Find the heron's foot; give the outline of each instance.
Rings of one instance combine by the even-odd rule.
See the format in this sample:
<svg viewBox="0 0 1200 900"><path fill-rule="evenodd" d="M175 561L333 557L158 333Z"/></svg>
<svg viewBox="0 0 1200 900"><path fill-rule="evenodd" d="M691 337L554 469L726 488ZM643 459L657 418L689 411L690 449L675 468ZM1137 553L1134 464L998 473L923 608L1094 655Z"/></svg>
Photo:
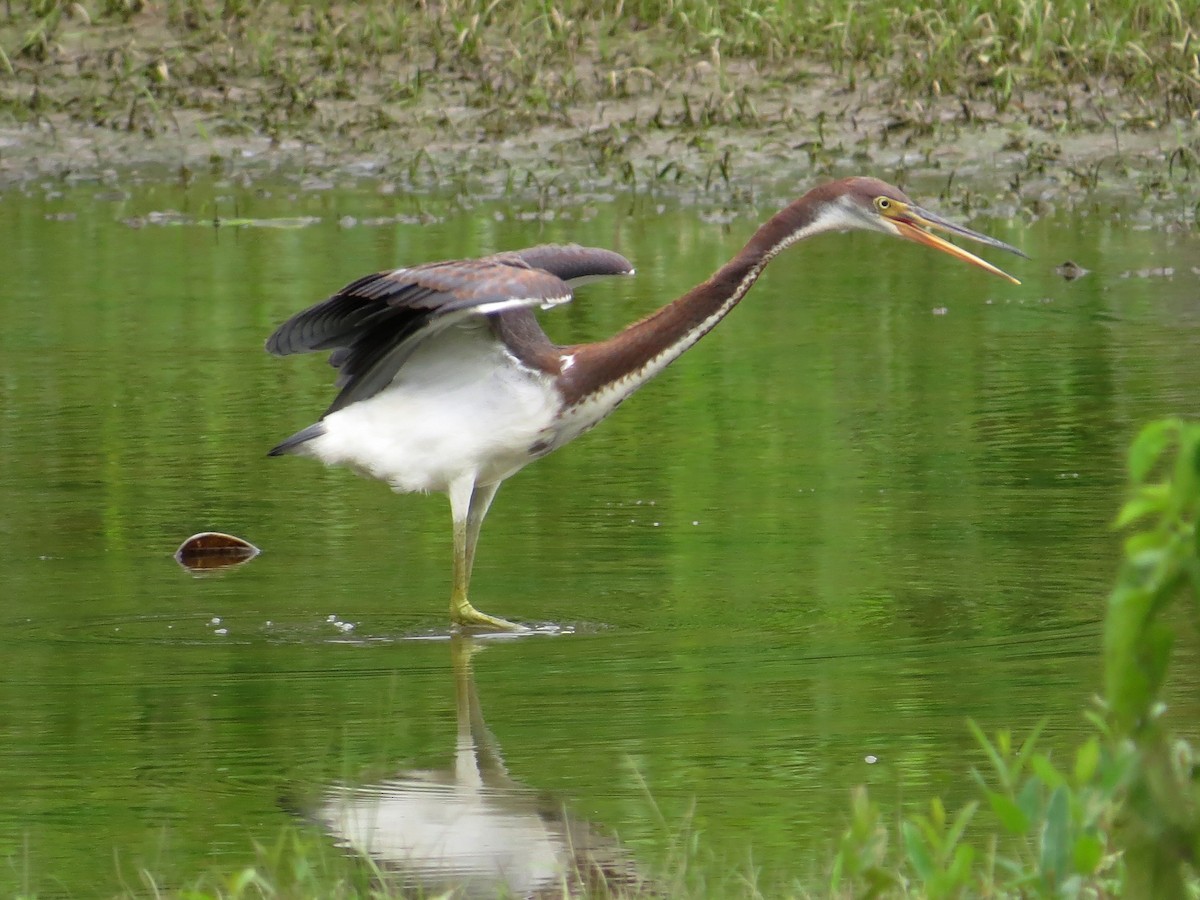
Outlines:
<svg viewBox="0 0 1200 900"><path fill-rule="evenodd" d="M506 632L522 632L530 630L524 626L480 612L476 609L465 598L460 600L453 600L451 606L451 622L460 627L475 630L482 630Z"/></svg>

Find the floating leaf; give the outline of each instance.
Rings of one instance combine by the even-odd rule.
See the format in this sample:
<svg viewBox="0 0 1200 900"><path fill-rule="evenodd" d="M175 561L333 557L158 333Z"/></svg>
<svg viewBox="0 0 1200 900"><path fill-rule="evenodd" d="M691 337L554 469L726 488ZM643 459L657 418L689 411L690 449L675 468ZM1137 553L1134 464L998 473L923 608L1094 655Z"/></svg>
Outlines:
<svg viewBox="0 0 1200 900"><path fill-rule="evenodd" d="M219 532L203 532L194 535L185 540L176 551L175 557L179 564L191 571L204 571L240 565L256 557L261 551L251 543L237 536Z"/></svg>

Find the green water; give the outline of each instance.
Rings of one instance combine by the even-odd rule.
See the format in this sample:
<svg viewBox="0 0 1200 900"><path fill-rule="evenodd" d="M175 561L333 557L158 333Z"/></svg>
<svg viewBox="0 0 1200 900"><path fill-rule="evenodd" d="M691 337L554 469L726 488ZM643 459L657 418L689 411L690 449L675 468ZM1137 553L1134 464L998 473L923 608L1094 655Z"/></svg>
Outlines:
<svg viewBox="0 0 1200 900"><path fill-rule="evenodd" d="M638 278L584 288L573 305L544 314L548 330L562 342L602 338L684 290L733 253L773 202L719 225L703 206L597 196L546 221L532 204L442 204L379 192L368 182L309 192L290 185L138 185L35 184L0 195L0 660L0 891L93 897L139 886L143 867L168 889L251 862L254 844L300 826L334 847L318 811L331 795L366 785L450 782L464 697L476 699L476 743L485 720L508 773L474 788L484 810L519 849L533 809L556 809L619 841L639 871L658 872L682 829L700 834L694 860L715 896L752 870L764 887L819 883L845 818L849 788L865 782L890 814L940 791L953 802L970 795L968 771L979 762L964 721L1023 730L1048 717L1051 746L1069 747L1086 726L1079 712L1098 686L1099 625L1118 543L1107 527L1120 496L1122 451L1140 423L1161 414L1200 414L1200 245L1196 235L1135 228L1104 215L968 223L1025 248L1034 260L995 259L1025 281L1018 288L923 249L869 234L824 238L783 255L730 319L598 429L507 482L484 529L473 585L475 603L493 614L564 627L568 634L478 643L473 659L446 640L412 640L444 631L450 578L449 511L444 497L394 496L383 486L301 459L266 459L268 447L314 420L330 399L331 372L321 358L273 360L261 345L276 323L360 274L395 265L565 240L616 248L636 262ZM219 576L192 577L171 559L183 537L209 528L237 533L264 549L258 560ZM319 217L301 229L126 223L164 209L196 216ZM1096 271L1069 284L1051 270L1067 257Z"/></svg>

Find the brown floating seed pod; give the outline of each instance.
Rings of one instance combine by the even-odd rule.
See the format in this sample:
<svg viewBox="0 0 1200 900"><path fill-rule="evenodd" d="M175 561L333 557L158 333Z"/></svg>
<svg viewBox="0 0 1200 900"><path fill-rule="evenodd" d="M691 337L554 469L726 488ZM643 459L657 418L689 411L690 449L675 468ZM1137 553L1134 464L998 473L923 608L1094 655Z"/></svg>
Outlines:
<svg viewBox="0 0 1200 900"><path fill-rule="evenodd" d="M179 547L175 553L175 558L179 564L190 571L203 571L235 566L249 561L261 552L257 547L240 537L220 532L202 532L187 538Z"/></svg>

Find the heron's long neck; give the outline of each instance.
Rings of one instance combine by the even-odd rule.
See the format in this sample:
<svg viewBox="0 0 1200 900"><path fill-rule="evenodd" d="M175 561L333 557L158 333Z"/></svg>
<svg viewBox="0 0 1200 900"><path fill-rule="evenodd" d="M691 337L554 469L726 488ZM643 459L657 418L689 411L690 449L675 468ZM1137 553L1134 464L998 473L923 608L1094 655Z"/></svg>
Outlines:
<svg viewBox="0 0 1200 900"><path fill-rule="evenodd" d="M837 226L819 212L825 207L812 192L790 205L761 226L738 254L705 281L662 308L603 342L564 349L571 359L560 380L568 406L601 395L613 396L618 403L689 349L723 319L750 290L768 263L782 250L800 240Z"/></svg>

